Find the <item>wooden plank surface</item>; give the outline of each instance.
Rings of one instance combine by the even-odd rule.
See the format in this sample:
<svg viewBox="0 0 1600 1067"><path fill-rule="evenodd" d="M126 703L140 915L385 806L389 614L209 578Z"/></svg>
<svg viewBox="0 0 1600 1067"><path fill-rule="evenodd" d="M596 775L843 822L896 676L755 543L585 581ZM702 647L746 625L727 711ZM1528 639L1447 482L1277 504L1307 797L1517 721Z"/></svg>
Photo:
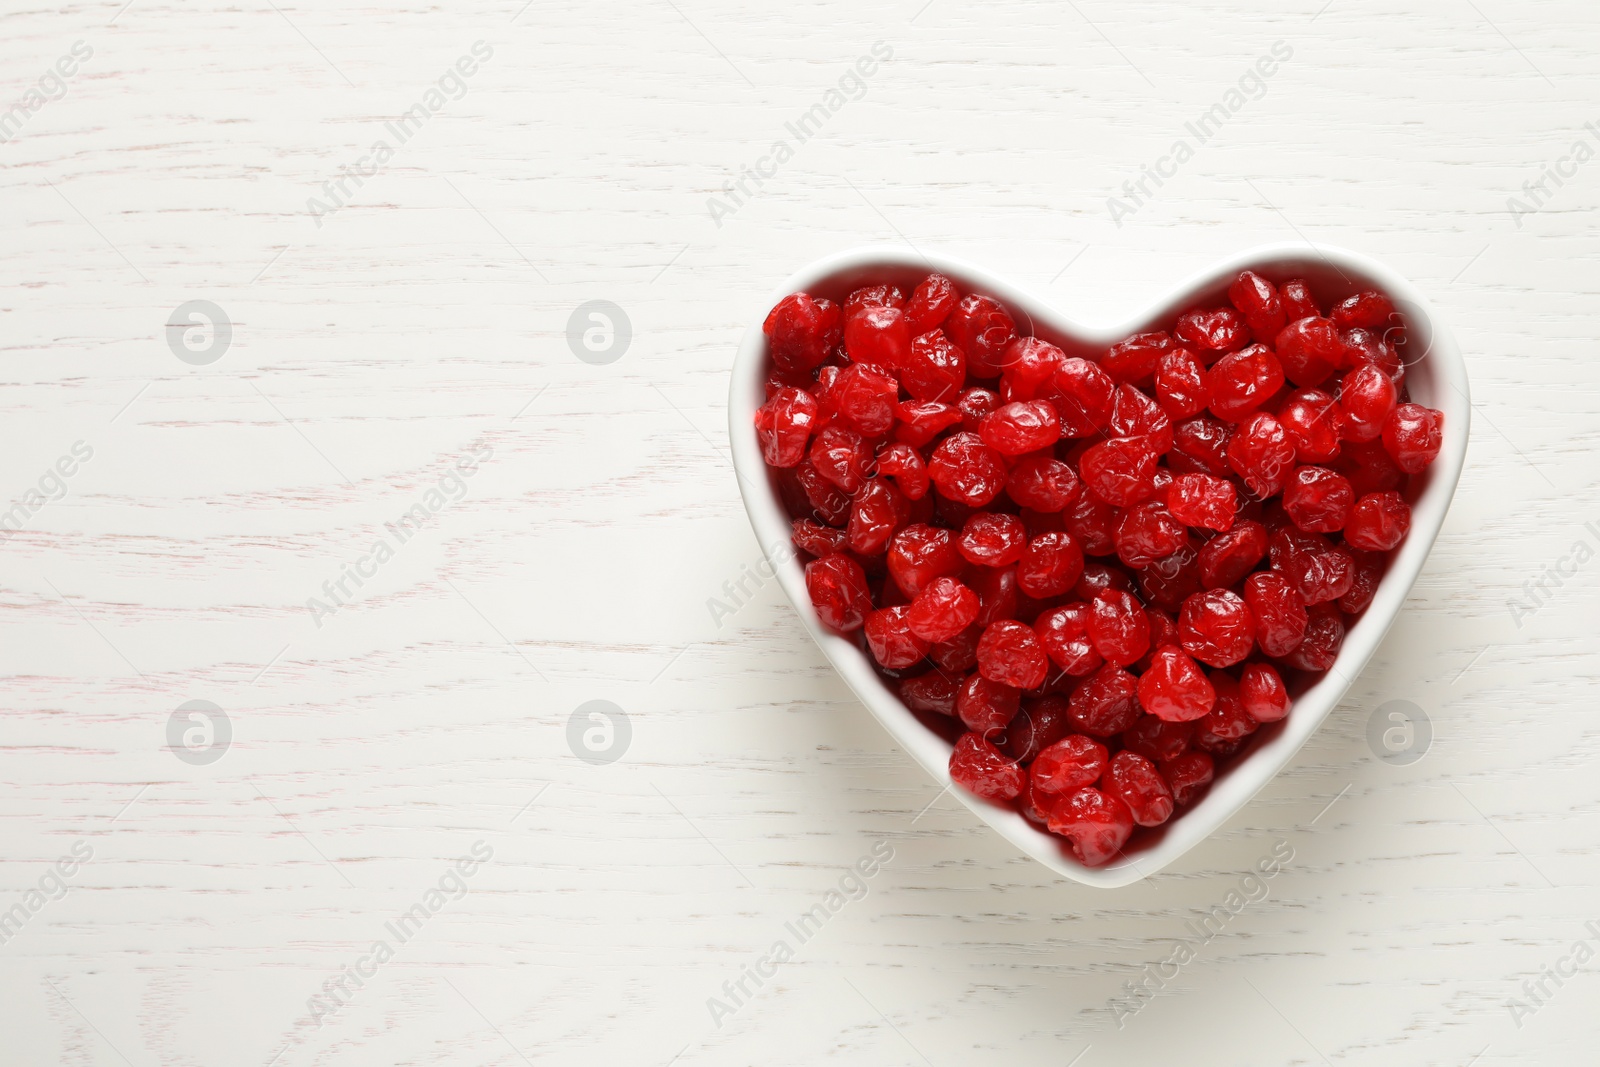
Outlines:
<svg viewBox="0 0 1600 1067"><path fill-rule="evenodd" d="M1593 1059L1595 965L1548 977L1600 948L1594 562L1582 564L1527 618L1508 605L1600 521L1596 484L1600 162L1571 158L1576 141L1600 151L1599 11L1574 0L1291 4L824 2L766 8L714 0L425 4L130 2L10 7L0 19L1 126L0 497L19 519L0 543L0 909L23 909L0 948L4 1064L1078 1064L1577 1064ZM1465 342L1479 415L1457 504L1405 614L1342 707L1288 770L1216 837L1156 879L1111 893L1071 886L1011 850L927 781L832 675L772 582L724 619L706 607L760 558L725 454L725 378L738 338L773 284L816 255L872 240L935 248L1004 270L1084 319L1118 320L1220 254L1295 237L1380 255L1426 289ZM1106 204L1234 89L1242 102L1151 197L1116 222ZM1388 700L1410 700L1432 719L1433 747L1408 767L1375 759L1366 724ZM568 344L568 318L592 299L623 308L632 339L612 363L582 361ZM213 763L185 762L168 746L169 721L190 700L220 707L232 736ZM597 699L624 711L632 736L615 762L578 759L568 720ZM1273 851L1292 857L1206 938L1192 932ZM192 300L215 306L232 336L171 328ZM789 128L841 84L847 97L803 143ZM891 857L828 897L874 848Z"/></svg>

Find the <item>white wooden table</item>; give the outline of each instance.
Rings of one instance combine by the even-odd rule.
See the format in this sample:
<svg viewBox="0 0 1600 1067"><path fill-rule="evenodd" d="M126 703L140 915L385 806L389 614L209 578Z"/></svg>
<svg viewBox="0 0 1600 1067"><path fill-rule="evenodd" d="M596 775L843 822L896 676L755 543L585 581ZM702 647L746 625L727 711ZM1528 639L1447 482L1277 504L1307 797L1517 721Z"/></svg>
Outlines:
<svg viewBox="0 0 1600 1067"><path fill-rule="evenodd" d="M1597 490L1600 163L1562 158L1600 147L1599 11L1576 1L1436 0L1404 13L1364 0L1280 4L843 2L757 9L720 0L375 5L138 1L11 7L0 21L6 112L0 111L4 498L13 531L0 542L0 1063L49 1065L582 1064L1577 1064L1594 1060L1596 974L1600 934L1596 564L1567 559L1575 541L1600 548ZM830 672L773 584L748 581L732 616L707 608L760 559L726 458L723 396L734 344L771 285L803 261L863 241L906 241L1005 269L1082 318L1119 318L1221 253L1297 235L1383 256L1429 291L1468 348L1479 417L1455 510L1403 618L1343 706L1285 774L1213 840L1152 881L1111 893L1070 886L1015 853L913 768ZM1391 700L1411 701L1432 720L1432 747L1408 766L1379 761L1366 739L1369 716ZM620 306L632 330L600 355L568 346L568 318L593 299ZM1115 223L1107 203L1144 165L1172 174ZM1227 910L1228 893L1273 850L1291 857L1247 906ZM1571 573L1529 614L1510 603L1560 560ZM1161 160L1209 112L1208 136L1181 165ZM568 722L589 701L610 701L621 719ZM827 896L865 858L857 899Z"/></svg>

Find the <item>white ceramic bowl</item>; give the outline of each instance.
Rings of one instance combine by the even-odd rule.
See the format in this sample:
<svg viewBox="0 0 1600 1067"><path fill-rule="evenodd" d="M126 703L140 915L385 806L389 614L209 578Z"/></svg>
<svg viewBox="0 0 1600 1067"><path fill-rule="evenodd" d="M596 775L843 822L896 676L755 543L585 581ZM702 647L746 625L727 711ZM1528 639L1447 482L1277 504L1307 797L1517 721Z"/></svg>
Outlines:
<svg viewBox="0 0 1600 1067"><path fill-rule="evenodd" d="M1225 303L1228 283L1246 267L1276 281L1304 277L1325 306L1357 291L1374 288L1388 294L1407 320L1408 387L1414 401L1443 411L1443 445L1436 461L1415 485L1411 528L1366 612L1349 631L1333 668L1296 697L1288 718L1253 734L1250 746L1228 764L1203 799L1156 832L1141 831L1127 852L1105 868L1087 868L1073 858L1062 840L1037 829L1012 809L977 798L958 786L949 791L1016 846L1061 875L1087 885L1114 889L1155 873L1206 838L1252 798L1288 762L1334 708L1370 658L1399 611L1440 530L1463 466L1471 409L1465 367L1456 342L1419 291L1402 276L1362 254L1324 246L1285 244L1257 247L1221 261L1178 286L1132 321L1102 326L1083 326L1060 315L1046 302L979 267L943 256L924 256L900 247L866 247L820 259L790 276L762 304L742 340L732 372L729 411L732 452L749 518L782 586L817 644L866 707L939 784L950 785L947 763L952 746L918 721L876 673L866 653L819 623L806 591L803 569L791 545L791 527L759 448L752 420L763 398L769 349L761 327L768 309L783 296L799 290L838 301L861 284L895 281L907 290L931 270L948 275L964 291L989 295L1010 309L1022 332L1028 329L1074 354L1097 359L1110 344L1142 330L1169 327L1176 314L1194 305Z"/></svg>

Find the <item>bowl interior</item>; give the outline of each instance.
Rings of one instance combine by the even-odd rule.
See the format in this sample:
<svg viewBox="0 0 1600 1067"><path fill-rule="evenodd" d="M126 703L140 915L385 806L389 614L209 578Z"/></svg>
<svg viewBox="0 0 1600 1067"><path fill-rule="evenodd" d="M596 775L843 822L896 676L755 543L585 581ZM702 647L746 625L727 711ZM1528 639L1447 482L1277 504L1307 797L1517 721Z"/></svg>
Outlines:
<svg viewBox="0 0 1600 1067"><path fill-rule="evenodd" d="M947 764L952 744L918 720L874 670L867 654L851 640L822 628L811 606L774 477L762 460L753 427L754 413L763 400L768 348L761 327L767 308L789 292L804 291L838 301L860 285L893 282L907 291L932 270L948 275L965 291L989 295L1010 309L1020 330L1047 339L1071 354L1097 360L1109 344L1143 330L1168 328L1178 313L1194 305L1226 302L1226 288L1241 269L1252 269L1278 284L1292 278L1306 278L1320 303L1330 303L1367 288L1386 292L1404 317L1407 384L1412 400L1444 412L1444 440L1438 460L1412 484L1413 528L1395 553L1369 609L1349 630L1334 666L1320 678L1299 684L1287 719L1259 730L1218 776L1205 797L1156 832L1144 831L1112 865L1087 869L1071 856L1061 839L1038 830L1011 808L984 801L957 787L951 791L1014 844L1068 879L1101 887L1123 886L1154 873L1211 834L1281 769L1328 715L1374 652L1402 604L1440 528L1464 460L1470 410L1465 371L1458 347L1422 295L1404 278L1366 256L1325 246L1279 245L1248 250L1215 265L1180 285L1131 322L1096 326L1074 323L1039 299L983 269L948 257L920 255L901 248L867 248L826 258L796 273L776 290L746 334L736 360L730 390L730 438L744 500L757 536L805 625L847 683L904 748L940 783L950 786Z"/></svg>

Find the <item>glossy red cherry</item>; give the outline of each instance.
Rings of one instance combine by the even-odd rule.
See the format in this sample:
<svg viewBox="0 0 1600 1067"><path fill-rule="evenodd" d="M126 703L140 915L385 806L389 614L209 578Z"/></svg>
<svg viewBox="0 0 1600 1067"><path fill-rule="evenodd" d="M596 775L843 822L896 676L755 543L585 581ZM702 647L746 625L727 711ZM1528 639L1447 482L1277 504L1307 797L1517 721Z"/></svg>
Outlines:
<svg viewBox="0 0 1600 1067"><path fill-rule="evenodd" d="M1025 773L1019 765L1005 756L992 742L970 731L959 738L952 753L949 768L952 781L978 796L997 801L1010 800L1021 794L1025 781Z"/></svg>
<svg viewBox="0 0 1600 1067"><path fill-rule="evenodd" d="M1104 792L1123 801L1129 810L1135 823L1142 826L1156 826L1165 822L1172 814L1176 807L1170 787L1151 760L1132 751L1121 751L1111 758L1104 773L1102 787Z"/></svg>
<svg viewBox="0 0 1600 1067"><path fill-rule="evenodd" d="M1017 687L974 673L966 679L958 692L956 703L956 714L968 729L982 736L991 736L1006 728L1019 710L1021 692Z"/></svg>
<svg viewBox="0 0 1600 1067"><path fill-rule="evenodd" d="M958 575L962 571L965 560L951 531L924 524L913 524L905 527L896 533L891 541L886 560L890 575L907 597L915 598L935 578Z"/></svg>
<svg viewBox="0 0 1600 1067"><path fill-rule="evenodd" d="M775 306L764 322L763 330L768 339L771 358L779 368L792 371L808 371L823 363L840 339L842 324L840 308L827 300L799 293L786 297Z"/></svg>
<svg viewBox="0 0 1600 1067"><path fill-rule="evenodd" d="M910 667L921 661L927 654L928 644L910 631L906 618L909 608L903 605L875 610L866 616L864 630L869 649L877 662L886 668L901 669Z"/></svg>
<svg viewBox="0 0 1600 1067"><path fill-rule="evenodd" d="M1072 589L1083 572L1084 560L1082 551L1071 534L1065 532L1044 533L1030 541L1017 564L1017 582L1020 589L1030 597L1041 599L1062 595Z"/></svg>
<svg viewBox="0 0 1600 1067"><path fill-rule="evenodd" d="M951 499L972 507L980 507L989 503L1004 489L1007 472L1000 454L985 444L976 434L964 432L947 437L936 447L928 464L929 475L939 493Z"/></svg>
<svg viewBox="0 0 1600 1067"><path fill-rule="evenodd" d="M1411 402L1397 406L1386 421L1382 434L1383 446L1400 469L1411 474L1419 473L1432 463L1440 451L1442 439L1442 413Z"/></svg>
<svg viewBox="0 0 1600 1067"><path fill-rule="evenodd" d="M913 337L942 325L959 300L960 294L953 282L943 275L930 274L914 289L904 308L908 325Z"/></svg>
<svg viewBox="0 0 1600 1067"><path fill-rule="evenodd" d="M1180 641L1184 649L1196 659L1212 667L1225 667L1243 661L1255 644L1255 617L1244 599L1229 590L1214 589L1190 597L1184 602L1178 621Z"/></svg>
<svg viewBox="0 0 1600 1067"><path fill-rule="evenodd" d="M977 594L956 579L949 577L939 577L928 583L913 601L907 618L910 630L923 640L932 643L949 641L974 622L978 616L979 602Z"/></svg>
<svg viewBox="0 0 1600 1067"><path fill-rule="evenodd" d="M1102 665L1103 658L1095 648L1088 634L1089 606L1081 601L1051 609L1041 614L1034 622L1035 631L1044 650L1051 660L1070 676L1079 677L1092 673Z"/></svg>
<svg viewBox="0 0 1600 1067"><path fill-rule="evenodd" d="M1303 639L1308 621L1308 615L1303 599L1291 583L1281 574L1270 570L1251 574L1243 585L1243 596L1255 619L1255 634L1257 645L1269 656L1281 657L1290 653Z"/></svg>
<svg viewBox="0 0 1600 1067"><path fill-rule="evenodd" d="M1012 620L999 620L988 626L979 642L977 649L978 670L984 678L1022 690L1034 689L1044 684L1048 671L1048 659L1033 629L1026 624Z"/></svg>
<svg viewBox="0 0 1600 1067"><path fill-rule="evenodd" d="M1111 861L1126 844L1132 832L1134 824L1132 813L1121 799L1106 794L1092 787L1084 787L1055 803L1048 814L1049 831L1067 837L1072 853L1087 866L1101 866Z"/></svg>
<svg viewBox="0 0 1600 1067"><path fill-rule="evenodd" d="M1216 697L1212 684L1187 653L1179 647L1167 645L1152 652L1150 665L1139 677L1137 690L1140 704L1150 715L1162 721L1176 723L1189 722L1200 718L1212 710Z"/></svg>
<svg viewBox="0 0 1600 1067"><path fill-rule="evenodd" d="M1015 325L1007 310L991 298L970 293L958 302L944 324L945 331L969 358L969 373L973 378L986 379L998 377L1003 365L1002 357L1006 349L1016 337Z"/></svg>
<svg viewBox="0 0 1600 1067"><path fill-rule="evenodd" d="M843 554L834 554L812 561L805 569L808 592L822 622L836 631L847 632L861 628L872 605L865 574L858 562Z"/></svg>
<svg viewBox="0 0 1600 1067"><path fill-rule="evenodd" d="M1409 531L1411 509L1400 494L1394 491L1365 494L1353 507L1344 527L1345 540L1352 548L1376 552L1385 552L1398 546Z"/></svg>
<svg viewBox="0 0 1600 1067"><path fill-rule="evenodd" d="M1171 789L1175 803L1180 808L1189 806L1202 796L1214 777L1214 765L1211 756L1204 752L1189 752L1159 764L1160 768Z"/></svg>
<svg viewBox="0 0 1600 1067"><path fill-rule="evenodd" d="M796 467L806 456L806 444L818 421L819 407L811 395L797 388L787 387L780 389L757 410L756 426L764 460L770 466L782 468Z"/></svg>
<svg viewBox="0 0 1600 1067"><path fill-rule="evenodd" d="M1052 799L1066 796L1099 781L1108 763L1108 750L1104 745L1085 735L1071 734L1041 750L1030 766L1029 775L1035 789L1046 797Z"/></svg>
<svg viewBox="0 0 1600 1067"><path fill-rule="evenodd" d="M1089 637L1095 648L1108 663L1124 667L1142 657L1149 646L1150 633L1148 620L1138 600L1131 593L1108 589L1100 592L1090 604L1090 614L1088 628Z"/></svg>

